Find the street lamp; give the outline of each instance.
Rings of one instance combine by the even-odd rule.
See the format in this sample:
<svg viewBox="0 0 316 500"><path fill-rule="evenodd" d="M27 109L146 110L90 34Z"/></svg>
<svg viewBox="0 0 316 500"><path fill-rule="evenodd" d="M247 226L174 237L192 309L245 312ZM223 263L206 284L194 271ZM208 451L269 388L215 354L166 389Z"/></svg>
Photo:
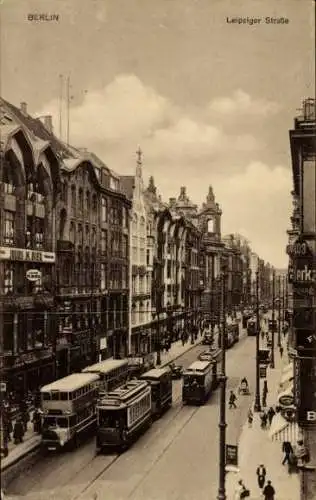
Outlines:
<svg viewBox="0 0 316 500"><path fill-rule="evenodd" d="M257 413L261 411L260 398L260 377L259 362L260 364L259 355L259 350L260 328L260 322L259 299L259 269L256 272L256 381L255 400L254 409Z"/></svg>
<svg viewBox="0 0 316 500"><path fill-rule="evenodd" d="M221 313L222 327L220 332L222 353L221 358L221 371L219 376L220 382L220 407L219 430L219 477L218 500L226 500L225 481L226 469L225 471L226 461L225 455L226 449L226 426L227 428L226 419L226 380L227 382L226 373L226 281L227 277L226 266L223 270L221 278Z"/></svg>
<svg viewBox="0 0 316 500"><path fill-rule="evenodd" d="M279 274L278 279L278 346L280 349L281 345L281 277Z"/></svg>
<svg viewBox="0 0 316 500"><path fill-rule="evenodd" d="M275 276L275 270L273 270L272 287L272 333L271 356L271 360L270 367L273 369L275 367L274 358L274 334L275 328L274 324L275 320Z"/></svg>

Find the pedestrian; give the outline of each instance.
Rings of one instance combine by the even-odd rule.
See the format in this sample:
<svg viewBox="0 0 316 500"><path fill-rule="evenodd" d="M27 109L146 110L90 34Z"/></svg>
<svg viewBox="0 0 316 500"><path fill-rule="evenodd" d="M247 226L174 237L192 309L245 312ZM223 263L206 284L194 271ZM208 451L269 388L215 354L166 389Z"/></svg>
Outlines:
<svg viewBox="0 0 316 500"><path fill-rule="evenodd" d="M251 428L253 423L253 413L251 409L251 407L248 412L248 417L247 415L248 423L248 427Z"/></svg>
<svg viewBox="0 0 316 500"><path fill-rule="evenodd" d="M279 349L281 359L283 356L283 346L281 345Z"/></svg>
<svg viewBox="0 0 316 500"><path fill-rule="evenodd" d="M231 389L229 399L229 409L236 408L237 408L235 401L237 400L237 398L233 391Z"/></svg>
<svg viewBox="0 0 316 500"><path fill-rule="evenodd" d="M260 464L257 468L256 472L257 476L258 485L261 490L264 486L266 475L266 470L264 465L262 464Z"/></svg>
<svg viewBox="0 0 316 500"><path fill-rule="evenodd" d="M235 490L235 500L240 500L244 498L246 498L250 496L250 492L245 486L242 480L239 480L237 486Z"/></svg>
<svg viewBox="0 0 316 500"><path fill-rule="evenodd" d="M41 432L41 412L36 408L33 413L32 424L33 422L33 428L34 432L40 434Z"/></svg>
<svg viewBox="0 0 316 500"><path fill-rule="evenodd" d="M7 413L4 417L3 421L4 429L7 440L7 441L11 441L11 433L13 432L13 428L11 419L9 415Z"/></svg>
<svg viewBox="0 0 316 500"><path fill-rule="evenodd" d="M265 334L264 330L262 328L261 331L261 336L262 342L264 340Z"/></svg>
<svg viewBox="0 0 316 500"><path fill-rule="evenodd" d="M282 465L285 465L286 463L290 464L290 458L292 454L293 456L293 448L290 442L288 441L284 441L282 444L282 452L284 453L284 457L282 463Z"/></svg>
<svg viewBox="0 0 316 500"><path fill-rule="evenodd" d="M272 485L270 480L268 480L266 485L263 490L264 500L274 500L275 496L275 490Z"/></svg>
<svg viewBox="0 0 316 500"><path fill-rule="evenodd" d="M24 427L23 422L21 417L18 417L17 421L15 423L13 432L14 444L18 444L23 442L24 432Z"/></svg>
<svg viewBox="0 0 316 500"><path fill-rule="evenodd" d="M271 424L274 417L276 413L275 412L273 408L274 407L270 407L267 413L267 415L269 423L269 427L271 427Z"/></svg>
<svg viewBox="0 0 316 500"><path fill-rule="evenodd" d="M261 427L262 429L266 429L267 421L267 416L266 412L262 411L264 412L261 412L260 416L261 422Z"/></svg>

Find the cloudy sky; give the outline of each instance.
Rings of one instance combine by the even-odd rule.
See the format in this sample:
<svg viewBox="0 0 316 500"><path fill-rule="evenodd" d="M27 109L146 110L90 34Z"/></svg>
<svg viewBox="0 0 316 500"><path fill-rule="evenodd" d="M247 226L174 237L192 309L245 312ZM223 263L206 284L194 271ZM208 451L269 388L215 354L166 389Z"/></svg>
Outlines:
<svg viewBox="0 0 316 500"><path fill-rule="evenodd" d="M135 151L139 143L144 153L144 176L153 175L164 200L179 194L180 185L185 185L192 200L199 204L205 199L209 183L213 185L216 197L223 210L222 233L239 232L250 240L253 248L261 257L278 267L284 267L288 261L284 251L291 207L292 179L288 133L303 98L314 95L314 0L1 0L1 95L15 105L26 100L30 114L53 114L55 133L59 136L58 101L61 75L71 78L70 141L74 146L86 147L95 152L112 168L121 174L132 174L135 167ZM252 26L227 23L227 19L238 16L262 17L261 24ZM30 22L27 14L59 14L59 22ZM264 24L265 16L289 18L289 25ZM62 134L65 140L66 108L64 104Z"/></svg>

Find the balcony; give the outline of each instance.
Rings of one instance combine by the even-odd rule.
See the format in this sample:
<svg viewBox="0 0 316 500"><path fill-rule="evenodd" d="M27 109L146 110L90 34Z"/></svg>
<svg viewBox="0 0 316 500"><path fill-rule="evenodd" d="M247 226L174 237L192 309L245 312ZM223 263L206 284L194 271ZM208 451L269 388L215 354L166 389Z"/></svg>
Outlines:
<svg viewBox="0 0 316 500"><path fill-rule="evenodd" d="M64 240L57 240L57 252L69 253L73 253L75 249L74 243L70 242L72 241Z"/></svg>

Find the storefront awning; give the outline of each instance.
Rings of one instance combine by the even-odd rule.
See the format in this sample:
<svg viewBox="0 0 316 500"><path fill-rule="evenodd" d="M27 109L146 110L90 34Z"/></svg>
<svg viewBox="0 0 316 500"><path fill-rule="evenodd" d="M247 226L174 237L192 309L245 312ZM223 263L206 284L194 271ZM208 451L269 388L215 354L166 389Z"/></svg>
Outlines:
<svg viewBox="0 0 316 500"><path fill-rule="evenodd" d="M273 419L271 425L269 432L269 437L274 441L281 442L288 441L294 444L299 440L302 434L297 422L289 422L280 414L276 414Z"/></svg>

